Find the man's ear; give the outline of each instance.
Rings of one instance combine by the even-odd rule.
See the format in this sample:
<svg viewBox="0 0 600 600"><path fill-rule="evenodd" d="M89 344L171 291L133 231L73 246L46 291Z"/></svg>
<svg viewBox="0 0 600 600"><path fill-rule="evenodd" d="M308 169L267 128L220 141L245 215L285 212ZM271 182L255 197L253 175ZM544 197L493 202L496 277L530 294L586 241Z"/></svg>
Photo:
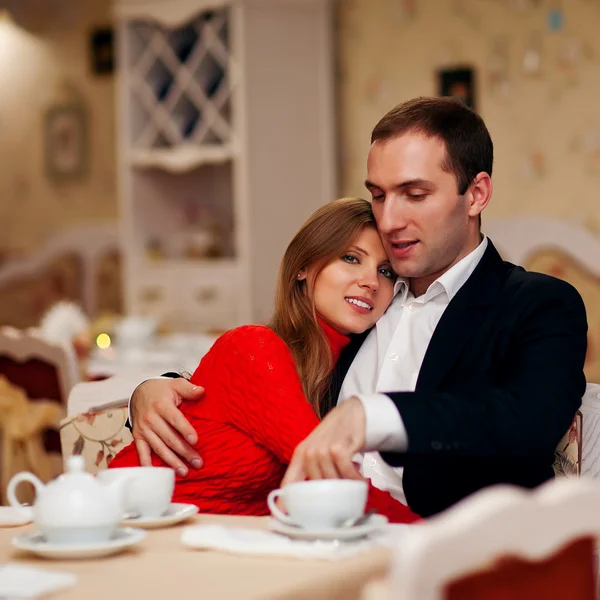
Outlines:
<svg viewBox="0 0 600 600"><path fill-rule="evenodd" d="M473 217L479 216L489 203L493 189L491 178L487 173L481 171L474 179L469 189L469 215Z"/></svg>

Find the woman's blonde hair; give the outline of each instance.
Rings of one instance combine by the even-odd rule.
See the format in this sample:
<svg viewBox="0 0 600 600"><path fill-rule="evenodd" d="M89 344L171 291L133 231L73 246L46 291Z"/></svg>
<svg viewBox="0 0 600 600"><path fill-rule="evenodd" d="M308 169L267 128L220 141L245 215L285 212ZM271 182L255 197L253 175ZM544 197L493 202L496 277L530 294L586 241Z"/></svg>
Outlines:
<svg viewBox="0 0 600 600"><path fill-rule="evenodd" d="M323 268L345 252L359 233L366 227L377 227L370 203L361 198L344 198L332 202L318 209L304 224L296 234L286 250L281 265L278 278L274 313L269 325L287 344L291 351L306 397L317 415L321 418L320 400L328 382L333 367L331 350L327 339L318 322L314 304L307 291L307 279L299 279L298 274L310 267L315 269L312 278L313 282Z"/></svg>

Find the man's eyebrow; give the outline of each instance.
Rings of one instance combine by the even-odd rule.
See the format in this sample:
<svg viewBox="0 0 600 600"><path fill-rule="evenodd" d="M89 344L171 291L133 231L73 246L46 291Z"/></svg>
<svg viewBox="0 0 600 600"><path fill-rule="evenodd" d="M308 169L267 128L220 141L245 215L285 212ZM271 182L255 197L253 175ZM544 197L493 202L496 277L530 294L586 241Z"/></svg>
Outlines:
<svg viewBox="0 0 600 600"><path fill-rule="evenodd" d="M393 187L396 189L400 189L408 187L425 187L429 188L433 185L430 181L420 178L415 178L398 183ZM366 188L370 189L373 188L382 189L381 187L373 183L368 180L366 180L364 184Z"/></svg>

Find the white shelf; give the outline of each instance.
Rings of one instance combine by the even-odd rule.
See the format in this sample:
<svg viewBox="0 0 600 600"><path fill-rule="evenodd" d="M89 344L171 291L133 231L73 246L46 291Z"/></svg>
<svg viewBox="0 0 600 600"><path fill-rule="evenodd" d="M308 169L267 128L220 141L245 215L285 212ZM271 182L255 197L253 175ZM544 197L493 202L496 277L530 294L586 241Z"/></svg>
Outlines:
<svg viewBox="0 0 600 600"><path fill-rule="evenodd" d="M136 150L132 152L130 162L133 167L140 168L158 168L171 173L183 173L207 164L222 164L233 159L235 154L231 146L212 145L196 146L189 143L180 145L174 148L156 148L145 150Z"/></svg>

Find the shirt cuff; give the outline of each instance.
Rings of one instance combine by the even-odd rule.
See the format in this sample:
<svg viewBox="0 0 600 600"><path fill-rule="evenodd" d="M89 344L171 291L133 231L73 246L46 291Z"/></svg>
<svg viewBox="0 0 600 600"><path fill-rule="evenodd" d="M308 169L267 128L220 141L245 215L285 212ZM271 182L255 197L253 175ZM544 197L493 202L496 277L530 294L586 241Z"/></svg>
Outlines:
<svg viewBox="0 0 600 600"><path fill-rule="evenodd" d="M131 427L133 427L133 422L131 412L131 404L132 398L135 393L140 386L147 381L155 379L169 379L169 377L159 376L155 376L153 377L149 377L141 381L135 388L129 398L128 403L128 420Z"/></svg>
<svg viewBox="0 0 600 600"><path fill-rule="evenodd" d="M398 409L390 398L384 394L376 394L368 395L362 394L357 396L361 402L365 412L366 421L365 444L364 451L405 451L408 446L408 440L406 430Z"/></svg>

